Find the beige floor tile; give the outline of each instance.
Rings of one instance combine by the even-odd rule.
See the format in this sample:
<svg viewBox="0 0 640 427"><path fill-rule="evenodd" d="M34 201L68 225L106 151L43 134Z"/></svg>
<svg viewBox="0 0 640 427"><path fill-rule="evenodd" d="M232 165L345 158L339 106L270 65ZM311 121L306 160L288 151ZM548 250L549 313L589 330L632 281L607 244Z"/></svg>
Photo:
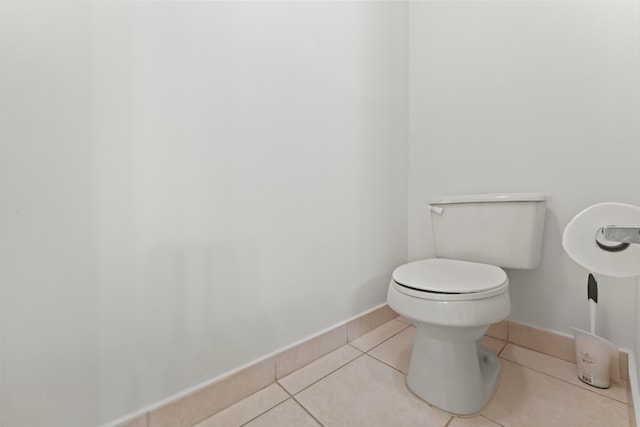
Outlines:
<svg viewBox="0 0 640 427"><path fill-rule="evenodd" d="M492 421L481 415L479 415L472 417L455 417L447 427L500 427L500 425L495 423Z"/></svg>
<svg viewBox="0 0 640 427"><path fill-rule="evenodd" d="M487 348L498 354L502 351L506 344L506 342L489 336L485 336L483 339L483 345Z"/></svg>
<svg viewBox="0 0 640 427"><path fill-rule="evenodd" d="M486 417L505 426L629 426L627 405L546 375L503 359L500 381L496 394L490 403L482 412Z"/></svg>
<svg viewBox="0 0 640 427"><path fill-rule="evenodd" d="M347 327L348 342L350 342L386 323L395 318L396 314L387 304L377 309L358 318L351 321L346 325Z"/></svg>
<svg viewBox="0 0 640 427"><path fill-rule="evenodd" d="M196 425L195 427L226 427L239 426L264 413L290 397L278 384L273 384L248 397L214 415L206 420Z"/></svg>
<svg viewBox="0 0 640 427"><path fill-rule="evenodd" d="M406 328L406 329L369 351L368 354L401 371L406 373L408 369L415 330L415 327ZM498 354L506 344L505 342L494 338L485 336L483 339L483 345Z"/></svg>
<svg viewBox="0 0 640 427"><path fill-rule="evenodd" d="M318 427L319 425L299 404L292 399L290 399L279 405L244 426L246 427Z"/></svg>
<svg viewBox="0 0 640 427"><path fill-rule="evenodd" d="M283 378L277 381L290 393L293 394L297 393L306 387L319 380L362 354L363 353L350 345L346 345L338 349L302 368Z"/></svg>
<svg viewBox="0 0 640 427"><path fill-rule="evenodd" d="M411 354L413 339L415 331L415 327L412 326L405 329L391 338L369 351L368 354L385 363L405 373L407 372Z"/></svg>
<svg viewBox="0 0 640 427"><path fill-rule="evenodd" d="M351 345L365 352L369 350L409 326L407 324L394 319L388 322L355 340L351 342Z"/></svg>
<svg viewBox="0 0 640 427"><path fill-rule="evenodd" d="M627 389L626 383L612 384L609 389L602 389L590 386L584 383L577 378L575 364L511 344L508 344L503 351L500 356L505 359L519 364L568 382L577 386L591 391L620 401L624 403L628 403Z"/></svg>
<svg viewBox="0 0 640 427"><path fill-rule="evenodd" d="M350 427L425 426L444 427L451 417L447 414L432 407L413 395L406 387L403 374L369 356L365 355L357 359L298 394L295 398L326 427Z"/></svg>

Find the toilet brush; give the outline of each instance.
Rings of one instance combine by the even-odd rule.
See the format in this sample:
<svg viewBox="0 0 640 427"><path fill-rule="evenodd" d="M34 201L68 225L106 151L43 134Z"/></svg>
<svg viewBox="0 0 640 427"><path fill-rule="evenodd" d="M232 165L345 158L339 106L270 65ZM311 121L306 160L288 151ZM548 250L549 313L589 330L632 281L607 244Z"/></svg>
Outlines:
<svg viewBox="0 0 640 427"><path fill-rule="evenodd" d="M596 309L598 301L598 289L597 282L593 274L589 274L588 279L587 289L590 317L590 333L573 327L575 344L577 376L581 380L590 385L601 388L609 388L611 379L615 382L619 382L618 352L617 348L610 342L596 335Z"/></svg>
<svg viewBox="0 0 640 427"><path fill-rule="evenodd" d="M590 314L590 333L596 336L595 324L596 326L596 308L598 301L598 291L597 282L591 272L588 277L588 298Z"/></svg>

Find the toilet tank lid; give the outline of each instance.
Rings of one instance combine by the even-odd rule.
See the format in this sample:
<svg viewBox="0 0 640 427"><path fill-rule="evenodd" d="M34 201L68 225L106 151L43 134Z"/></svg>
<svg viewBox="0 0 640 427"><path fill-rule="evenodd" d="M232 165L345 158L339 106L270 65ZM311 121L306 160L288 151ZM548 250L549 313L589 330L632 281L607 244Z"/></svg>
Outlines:
<svg viewBox="0 0 640 427"><path fill-rule="evenodd" d="M427 201L431 205L453 204L460 203L482 203L505 202L529 202L546 201L550 199L547 195L540 193L490 193L488 194L480 194L460 195L436 197Z"/></svg>

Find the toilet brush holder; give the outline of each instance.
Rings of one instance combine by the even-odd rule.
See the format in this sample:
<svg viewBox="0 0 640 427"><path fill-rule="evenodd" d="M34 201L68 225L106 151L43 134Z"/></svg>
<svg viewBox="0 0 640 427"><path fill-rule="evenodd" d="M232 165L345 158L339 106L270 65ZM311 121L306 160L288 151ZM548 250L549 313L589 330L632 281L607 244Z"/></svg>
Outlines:
<svg viewBox="0 0 640 427"><path fill-rule="evenodd" d="M593 334L576 328L571 328L574 332L576 359L577 375L580 380L590 385L600 388L609 388L610 383L613 364L617 365L617 348L609 341Z"/></svg>

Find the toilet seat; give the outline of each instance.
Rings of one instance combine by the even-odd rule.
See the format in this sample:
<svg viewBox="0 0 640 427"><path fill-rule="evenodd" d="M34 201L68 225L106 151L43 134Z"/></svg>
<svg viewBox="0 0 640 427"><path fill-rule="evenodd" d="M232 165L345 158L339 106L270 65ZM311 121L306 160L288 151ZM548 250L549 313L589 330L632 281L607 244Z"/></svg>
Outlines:
<svg viewBox="0 0 640 427"><path fill-rule="evenodd" d="M509 283L505 271L493 265L443 258L434 258L409 263L399 267L392 273L392 284L394 288L403 293L417 298L444 301L455 301L472 300L486 298L505 292L508 288Z"/></svg>

